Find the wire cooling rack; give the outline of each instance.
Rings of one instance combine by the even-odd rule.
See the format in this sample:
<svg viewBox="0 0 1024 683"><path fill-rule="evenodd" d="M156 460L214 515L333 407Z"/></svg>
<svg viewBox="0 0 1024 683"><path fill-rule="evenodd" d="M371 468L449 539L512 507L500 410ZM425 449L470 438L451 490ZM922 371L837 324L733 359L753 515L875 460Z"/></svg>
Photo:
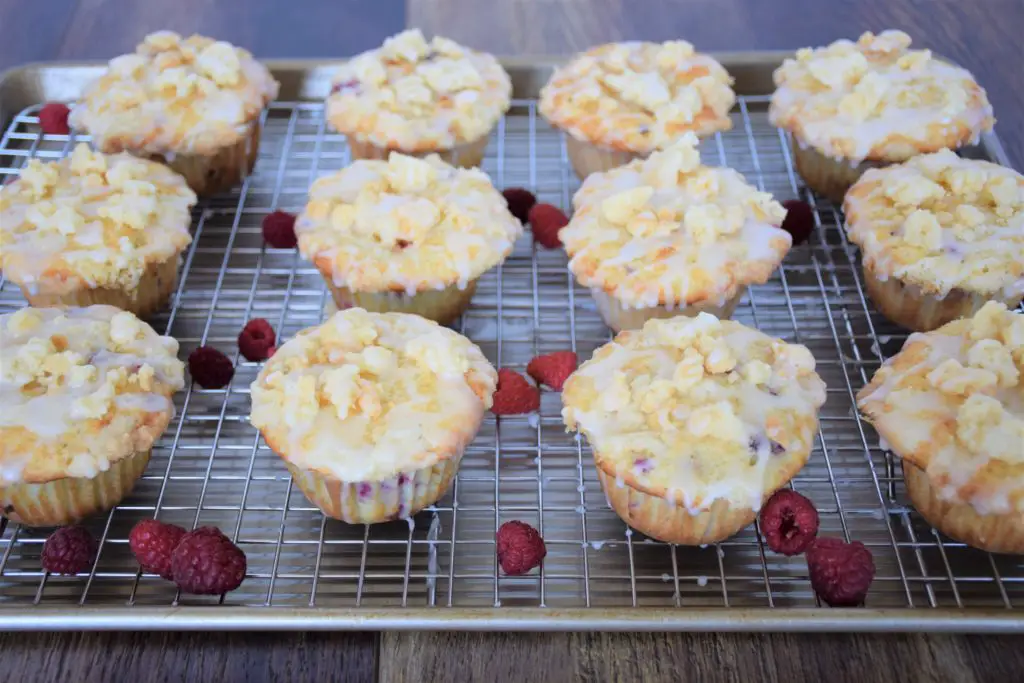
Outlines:
<svg viewBox="0 0 1024 683"><path fill-rule="evenodd" d="M454 486L440 502L408 520L364 527L325 519L293 485L285 468L248 422L249 386L260 366L240 358L235 337L248 318L266 317L284 340L323 319L329 298L315 269L293 250L266 248L260 236L260 220L272 210L301 211L310 182L349 163L345 139L326 130L321 103L275 102L265 114L265 131L255 172L235 192L201 203L194 214L194 237L171 308L150 321L155 329L179 339L182 359L199 344L214 345L236 361L233 383L219 391L190 386L176 396L177 415L155 448L148 469L134 491L117 508L86 523L101 541L99 556L90 572L74 577L49 576L40 569L39 554L48 531L7 523L0 538L0 622L59 626L167 628L183 606L217 606L192 615L191 627L324 627L314 616L331 614L333 627L443 625L474 628L558 627L762 627L794 628L796 615L813 615L804 628L912 628L931 611L947 619L996 614L1024 605L1024 569L1020 557L988 555L933 531L907 503L900 472L854 407L854 395L884 360L900 348L907 334L878 315L864 297L856 252L846 240L837 208L805 191L793 170L787 140L766 121L766 97L740 97L731 130L703 143L705 161L734 167L780 200L800 196L814 205L817 227L808 244L794 248L768 284L752 287L734 317L774 336L808 345L829 388L812 457L791 485L817 504L822 534L862 541L873 551L878 571L864 610L830 611L816 602L803 559L777 556L762 545L755 525L722 543L700 548L668 545L628 529L604 501L587 446L564 432L559 394L544 390L539 416L488 417L464 458ZM537 248L527 232L505 264L482 278L471 308L457 325L497 366L520 370L537 353L572 348L583 360L610 338L586 289L574 285L563 252ZM138 520L154 517L184 526L217 525L248 554L248 575L239 590L222 597L185 596L156 576L141 574L127 544L128 532ZM494 133L483 167L498 187L527 186L543 200L567 208L578 183L568 164L563 138L538 117L534 100L518 100ZM40 134L35 106L16 115L0 141L0 180L9 181L30 158L56 159L70 152L75 138ZM501 522L523 519L541 530L549 552L541 570L524 577L501 576L496 564L493 535ZM25 304L15 285L0 282L0 311L10 312ZM49 621L32 622L31 614L49 614Z"/></svg>

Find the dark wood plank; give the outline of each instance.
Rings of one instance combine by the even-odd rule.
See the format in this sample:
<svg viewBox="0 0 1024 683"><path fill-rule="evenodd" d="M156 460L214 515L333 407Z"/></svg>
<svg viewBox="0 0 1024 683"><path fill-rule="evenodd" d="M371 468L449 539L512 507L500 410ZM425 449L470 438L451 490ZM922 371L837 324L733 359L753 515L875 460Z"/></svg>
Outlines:
<svg viewBox="0 0 1024 683"><path fill-rule="evenodd" d="M113 681L153 682L216 681L220 683L254 683L260 681L344 681L348 683L371 683L376 679L374 634L293 634L253 633L212 634L194 633L101 633L95 634L0 634L1 666L5 680L23 683L62 681L78 683L107 683Z"/></svg>
<svg viewBox="0 0 1024 683"><path fill-rule="evenodd" d="M44 2L36 0L1 0L0 5L0 71L28 62L48 60L55 58L79 0L55 0Z"/></svg>

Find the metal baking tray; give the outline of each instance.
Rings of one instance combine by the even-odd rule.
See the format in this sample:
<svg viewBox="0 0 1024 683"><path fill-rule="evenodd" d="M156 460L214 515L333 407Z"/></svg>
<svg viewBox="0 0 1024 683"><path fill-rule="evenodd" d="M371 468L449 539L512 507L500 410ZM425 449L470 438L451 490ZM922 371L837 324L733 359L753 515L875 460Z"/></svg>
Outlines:
<svg viewBox="0 0 1024 683"><path fill-rule="evenodd" d="M325 519L293 485L288 473L248 421L249 385L259 367L238 357L235 337L246 320L264 316L284 339L322 320L329 298L315 269L293 251L263 248L259 225L272 209L301 210L311 181L349 163L345 140L325 127L322 105L333 63L275 60L268 63L282 84L281 99L268 107L258 164L245 184L196 208L194 234L173 306L149 322L180 340L182 358L203 342L233 355L238 371L226 390L185 389L176 396L177 416L155 448L149 468L133 492L114 511L87 521L102 547L90 573L74 577L48 576L40 569L39 554L47 531L0 523L0 629L329 629L871 631L1024 632L1024 568L1021 557L989 555L937 534L908 505L898 468L854 408L854 395L885 358L899 350L907 334L881 317L864 297L857 253L846 240L836 206L810 195L793 170L787 138L766 121L771 74L787 53L717 54L737 80L733 130L705 141L701 150L708 163L732 166L781 200L800 196L815 205L818 227L808 244L794 248L768 284L751 288L735 318L812 350L829 388L813 456L791 485L817 503L822 533L863 541L874 552L878 573L864 608L835 610L816 602L802 557L786 558L764 548L754 525L726 542L702 548L670 546L633 532L607 507L586 447L563 430L558 393L544 392L540 416L487 417L448 495L413 519L359 527ZM538 352L573 348L584 358L610 338L586 289L575 285L562 252L534 248L527 233L504 265L482 278L471 309L457 326L498 366L520 369ZM524 185L544 200L567 208L578 183L567 161L563 137L538 116L535 98L557 60L504 60L515 85L515 106L494 131L484 167L499 188ZM186 526L218 525L247 552L250 572L239 590L222 597L180 596L169 582L141 574L126 541L133 523L152 516ZM0 181L9 181L30 158L56 159L68 153L76 139L40 134L36 113L42 101L71 101L103 65L47 64L13 70L0 78ZM494 556L494 529L512 518L540 528L549 549L542 570L523 577L501 576ZM1007 163L998 141L990 134L967 154ZM16 286L0 281L0 312L25 305Z"/></svg>

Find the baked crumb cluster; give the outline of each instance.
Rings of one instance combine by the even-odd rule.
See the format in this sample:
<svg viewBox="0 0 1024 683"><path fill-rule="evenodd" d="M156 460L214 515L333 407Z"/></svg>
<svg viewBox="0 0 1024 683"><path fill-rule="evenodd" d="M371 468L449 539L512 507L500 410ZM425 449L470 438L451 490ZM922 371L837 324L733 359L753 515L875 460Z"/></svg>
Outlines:
<svg viewBox="0 0 1024 683"><path fill-rule="evenodd" d="M881 368L858 396L858 405L903 458L924 470L943 498L954 502L970 504L983 514L1024 510L1024 382L1024 316L1010 311L1002 304L990 301L971 319L957 320L929 333L911 335L902 351Z"/></svg>
<svg viewBox="0 0 1024 683"><path fill-rule="evenodd" d="M981 133L992 129L994 121L987 96L968 71L933 58L929 50L910 50L911 40L904 32L889 30L876 35L865 32L856 43L843 39L821 48L798 50L795 59L787 59L774 75L777 88L771 100L770 117L773 124L795 133L798 143L808 145L828 156L858 162L865 159L900 161L915 154L974 143Z"/></svg>
<svg viewBox="0 0 1024 683"><path fill-rule="evenodd" d="M864 256L874 272L912 282L930 293L947 294L954 288L989 294L1001 293L1007 297L1024 293L1024 177L1011 169L989 162L964 159L945 149L935 154L918 156L901 165L867 171L846 196L847 230L851 240L862 248Z"/></svg>
<svg viewBox="0 0 1024 683"><path fill-rule="evenodd" d="M165 166L123 154L110 156L91 151L86 144L78 144L70 156L56 162L29 161L16 181L0 189L0 262L6 277L27 288L70 289L78 286L135 288L147 268L177 256L190 242L190 209L197 199L183 179Z"/></svg>
<svg viewBox="0 0 1024 683"><path fill-rule="evenodd" d="M178 343L174 339L160 336L134 315L106 305L83 308L27 308L0 317L0 346L3 350L0 377L0 482L46 481L60 476L93 477L120 459L148 449L174 414L170 397L183 386L183 365L177 358Z"/></svg>
<svg viewBox="0 0 1024 683"><path fill-rule="evenodd" d="M585 433L593 448L598 466L648 493L665 497L692 510L704 510L720 498L758 510L764 493L774 489L805 463L813 443L818 409L825 402L825 386L815 372L815 361L806 347L786 343L732 321L723 321L703 312L694 318L681 317L647 322L641 331L625 331L600 349L568 380L563 391L563 419L568 429Z"/></svg>
<svg viewBox="0 0 1024 683"><path fill-rule="evenodd" d="M451 167L434 154L423 160L393 152L387 161L360 160L332 175L319 179L310 189L310 200L295 226L301 253L323 271L332 273L334 284L360 291L402 291L412 294L418 291L444 288L455 284L463 290L469 282L503 260L511 252L514 242L522 233L522 224L510 214L502 195L495 189L487 175L478 170Z"/></svg>
<svg viewBox="0 0 1024 683"><path fill-rule="evenodd" d="M735 101L731 77L719 63L709 56L696 52L690 43L680 40L662 43L636 42L612 43L593 48L577 56L567 65L558 69L541 92L539 108L545 117L577 138L608 148L645 154L666 147L688 131L703 135L732 128L728 114Z"/></svg>
<svg viewBox="0 0 1024 683"><path fill-rule="evenodd" d="M89 86L71 113L70 122L75 129L88 131L99 149L108 152L127 150L156 154L179 153L207 154L247 137L251 126L265 106L277 96L278 85L268 70L247 51L225 42L197 35L185 39L169 30L147 35L133 53L114 58L103 75Z"/></svg>
<svg viewBox="0 0 1024 683"><path fill-rule="evenodd" d="M389 37L380 48L362 53L344 64L334 76L332 92L327 101L327 117L339 132L382 146L410 152L449 148L484 137L509 107L512 89L508 75L492 55L467 48L438 35L428 42L418 28Z"/></svg>
<svg viewBox="0 0 1024 683"><path fill-rule="evenodd" d="M276 351L252 385L252 424L261 430L269 445L289 462L347 481L378 481L399 472L426 467L459 451L472 439L484 410L489 408L498 377L477 346L464 337L420 316L396 313L376 314L356 308L337 313L321 325L303 331Z"/></svg>
<svg viewBox="0 0 1024 683"><path fill-rule="evenodd" d="M730 169L701 166L696 137L691 132L667 149L608 172L590 175L574 198L575 213L569 225L559 233L571 258L570 268L582 284L607 291L625 305L635 308L729 300L750 283L764 283L793 244L790 235L779 228L786 210L768 194L748 185L741 174Z"/></svg>

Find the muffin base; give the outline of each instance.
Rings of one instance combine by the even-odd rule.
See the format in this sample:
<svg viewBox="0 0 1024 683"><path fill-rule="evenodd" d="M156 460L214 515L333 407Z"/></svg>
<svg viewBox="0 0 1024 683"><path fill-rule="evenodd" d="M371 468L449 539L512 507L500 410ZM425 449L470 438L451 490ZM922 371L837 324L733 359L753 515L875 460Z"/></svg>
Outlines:
<svg viewBox="0 0 1024 683"><path fill-rule="evenodd" d="M63 293L31 292L23 285L20 289L31 306L39 307L60 306L70 306L111 305L134 314L141 318L146 318L165 308L178 285L178 255L161 263L151 264L143 274L136 288L130 291L114 287L110 288L106 287L75 290Z"/></svg>
<svg viewBox="0 0 1024 683"><path fill-rule="evenodd" d="M808 186L815 194L823 196L840 206L847 191L867 170L888 165L870 161L866 161L853 165L846 161L833 159L808 146L804 146L794 141L792 148L795 168Z"/></svg>
<svg viewBox="0 0 1024 683"><path fill-rule="evenodd" d="M752 523L759 512L749 508L738 508L721 499L714 501L709 509L694 515L684 507L663 498L648 494L633 487L597 466L598 476L609 504L625 523L648 536L664 542L691 546L715 543L731 537Z"/></svg>
<svg viewBox="0 0 1024 683"><path fill-rule="evenodd" d="M953 320L974 315L990 300L1003 301L1011 310L1020 304L1022 296L1006 299L967 292L957 288L942 298L923 292L917 285L905 283L893 277L881 281L869 268L864 267L865 288L873 303L886 318L908 329L919 332L931 331Z"/></svg>
<svg viewBox="0 0 1024 683"><path fill-rule="evenodd" d="M701 312L711 313L720 319L729 319L745 292L745 287L739 293L721 305L705 303L688 306L661 306L646 308L626 308L615 297L600 289L592 289L591 292L603 321L615 332L631 329L640 329L649 320L659 318L670 318L678 316L694 317Z"/></svg>
<svg viewBox="0 0 1024 683"><path fill-rule="evenodd" d="M436 153L442 160L451 165L466 168L477 167L481 165L484 158L489 136L484 136L477 140L461 144L449 149L437 149L418 152L406 152L402 150L378 146L370 142L359 141L351 137L348 138L351 159L387 160L391 152L395 151L415 157L425 157Z"/></svg>
<svg viewBox="0 0 1024 683"><path fill-rule="evenodd" d="M930 525L947 536L975 548L995 553L1024 554L1024 516L1020 513L996 514L981 514L968 504L950 502L939 497L937 491L931 484L926 471L904 460L902 465L907 493L915 508Z"/></svg>
<svg viewBox="0 0 1024 683"><path fill-rule="evenodd" d="M368 311L381 313L396 312L416 314L444 325L450 324L459 318L468 307L475 292L477 280L471 280L463 290L453 285L441 290L427 290L411 295L400 292L361 292L335 285L329 276L325 276L325 281L331 291L335 304L339 310L355 307L363 308Z"/></svg>
<svg viewBox="0 0 1024 683"><path fill-rule="evenodd" d="M309 500L327 516L351 524L372 524L410 517L424 508L436 502L447 492L458 469L461 458L460 452L456 457L445 459L432 466L398 474L391 478L380 481L347 482L286 463L295 483Z"/></svg>
<svg viewBox="0 0 1024 683"><path fill-rule="evenodd" d="M630 151L613 150L601 147L589 142L579 140L567 133L565 137L567 154L576 173L580 180L586 179L590 174L607 171L626 164L643 156Z"/></svg>
<svg viewBox="0 0 1024 683"><path fill-rule="evenodd" d="M261 126L258 120L250 124L250 133L234 144L220 148L214 155L177 154L173 155L152 155L150 159L165 164L185 178L190 188L199 196L209 196L227 192L240 183L252 172L257 159L261 133Z"/></svg>
<svg viewBox="0 0 1024 683"><path fill-rule="evenodd" d="M75 523L88 516L111 509L128 495L147 467L151 452L147 450L122 459L112 464L108 470L92 478L67 477L40 484L30 484L26 483L0 486L0 514L12 521L33 527L45 527L65 525Z"/></svg>

